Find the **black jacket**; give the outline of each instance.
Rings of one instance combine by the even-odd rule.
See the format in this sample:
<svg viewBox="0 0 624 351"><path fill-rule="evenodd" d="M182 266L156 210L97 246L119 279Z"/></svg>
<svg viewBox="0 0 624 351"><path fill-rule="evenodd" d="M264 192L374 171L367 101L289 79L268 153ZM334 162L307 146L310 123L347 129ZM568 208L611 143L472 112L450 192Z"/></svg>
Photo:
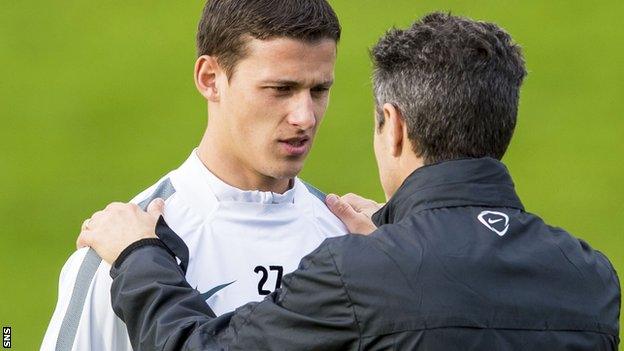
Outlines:
<svg viewBox="0 0 624 351"><path fill-rule="evenodd" d="M189 286L171 253L157 239L136 244L124 252L111 271L113 309L126 322L133 347L138 350L207 350L220 349L243 350L616 350L619 340L620 289L616 274L605 256L561 229L549 226L535 215L525 212L504 165L492 158L449 161L421 168L408 177L390 201L373 217L379 229L370 236L350 235L329 239L302 260L298 270L284 277L283 286L261 302L244 305L234 312L216 318L198 292Z"/></svg>

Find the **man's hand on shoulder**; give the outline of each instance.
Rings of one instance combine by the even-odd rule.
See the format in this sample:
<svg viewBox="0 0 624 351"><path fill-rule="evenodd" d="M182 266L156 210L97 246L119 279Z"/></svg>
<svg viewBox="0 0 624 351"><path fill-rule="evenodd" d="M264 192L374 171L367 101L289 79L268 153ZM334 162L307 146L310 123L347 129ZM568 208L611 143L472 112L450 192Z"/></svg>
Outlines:
<svg viewBox="0 0 624 351"><path fill-rule="evenodd" d="M82 225L81 232L77 240L77 248L89 246L93 248L101 258L111 265L126 247L139 240L147 238L156 238L155 229L159 216L163 214L164 202L162 199L155 199L148 207L147 212L145 212L135 204L129 203L111 203L104 210L94 213L91 218L86 220Z"/></svg>
<svg viewBox="0 0 624 351"><path fill-rule="evenodd" d="M326 198L326 203L331 212L339 218L347 227L350 233L364 234L368 235L377 229L371 218L374 213L382 207L382 205L373 201L352 193L340 197L330 193Z"/></svg>

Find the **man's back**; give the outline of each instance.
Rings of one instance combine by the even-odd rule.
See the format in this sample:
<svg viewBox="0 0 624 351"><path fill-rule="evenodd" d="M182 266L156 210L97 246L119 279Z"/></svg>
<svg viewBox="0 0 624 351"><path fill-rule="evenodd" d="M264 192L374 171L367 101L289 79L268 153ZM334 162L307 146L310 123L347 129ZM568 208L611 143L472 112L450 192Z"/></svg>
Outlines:
<svg viewBox="0 0 624 351"><path fill-rule="evenodd" d="M212 349L250 350L299 350L303 349L348 350L616 350L618 344L620 296L619 282L611 265L603 255L561 230L547 226L537 217L524 211L505 166L491 157L450 161L420 168L409 176L387 204L373 216L379 229L369 236L353 235L327 239L315 251L303 258L297 270L284 277L283 287L261 302L248 304L229 314L213 318L202 301L184 280L169 253L157 247L136 249L121 259L111 271L114 281L111 289L113 308L125 322L134 345L147 349L179 350ZM152 282L149 272L160 272L159 282ZM149 309L153 305L164 306L156 311ZM167 330L153 325L168 325Z"/></svg>
<svg viewBox="0 0 624 351"><path fill-rule="evenodd" d="M617 350L620 291L617 277L610 263L602 254L560 229L548 226L538 217L524 211L513 190L513 185L503 165L492 159L452 161L421 169L408 178L391 201L376 217L379 230L371 236L354 236L332 239L337 244L329 246L353 305L355 318L366 323L359 324L363 348L371 349L502 350L558 350Z"/></svg>

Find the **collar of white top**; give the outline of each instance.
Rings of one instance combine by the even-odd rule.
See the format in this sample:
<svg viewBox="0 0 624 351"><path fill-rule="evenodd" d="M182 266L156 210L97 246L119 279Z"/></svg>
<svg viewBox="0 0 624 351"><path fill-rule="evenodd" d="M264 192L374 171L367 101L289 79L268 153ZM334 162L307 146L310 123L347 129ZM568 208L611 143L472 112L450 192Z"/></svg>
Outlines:
<svg viewBox="0 0 624 351"><path fill-rule="evenodd" d="M294 202L295 189L299 183L293 180L291 188L282 194L271 192L252 190L242 190L228 184L209 171L197 155L197 148L191 154L189 161L191 167L195 168L197 172L201 174L203 179L205 180L216 198L220 202L244 202L269 204L292 203Z"/></svg>

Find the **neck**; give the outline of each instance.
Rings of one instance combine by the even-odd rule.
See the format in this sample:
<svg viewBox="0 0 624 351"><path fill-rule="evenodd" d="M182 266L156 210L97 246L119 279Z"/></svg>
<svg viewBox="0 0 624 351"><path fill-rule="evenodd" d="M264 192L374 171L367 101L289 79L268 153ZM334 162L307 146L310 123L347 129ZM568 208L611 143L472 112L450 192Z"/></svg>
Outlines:
<svg viewBox="0 0 624 351"><path fill-rule="evenodd" d="M403 153L404 156L397 159L396 168L393 172L396 176L394 181L389 188L385 190L386 201L388 201L409 176L416 170L424 166L424 160L411 152Z"/></svg>
<svg viewBox="0 0 624 351"><path fill-rule="evenodd" d="M209 132L208 128L202 139L198 148L198 156L206 168L217 177L228 184L242 190L250 190L269 191L282 194L290 188L292 179L278 179L261 174L245 165L243 161L231 156L231 150L228 150L227 144L219 140L219 136Z"/></svg>

